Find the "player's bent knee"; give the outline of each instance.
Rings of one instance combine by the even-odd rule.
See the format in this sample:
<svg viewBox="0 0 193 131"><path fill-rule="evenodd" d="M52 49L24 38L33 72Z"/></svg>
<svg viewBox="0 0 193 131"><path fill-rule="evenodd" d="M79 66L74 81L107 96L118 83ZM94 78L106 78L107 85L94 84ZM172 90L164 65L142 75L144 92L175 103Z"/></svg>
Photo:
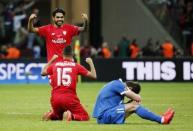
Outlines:
<svg viewBox="0 0 193 131"><path fill-rule="evenodd" d="M86 116L82 117L82 121L89 121L90 117L88 115L84 115Z"/></svg>
<svg viewBox="0 0 193 131"><path fill-rule="evenodd" d="M74 114L72 118L72 120L79 121L89 121L90 118L89 115L86 115Z"/></svg>
<svg viewBox="0 0 193 131"><path fill-rule="evenodd" d="M87 117L85 117L84 121L89 121L90 120L89 116Z"/></svg>
<svg viewBox="0 0 193 131"><path fill-rule="evenodd" d="M138 108L140 104L136 102L130 102L132 103L125 104L125 108L126 112L133 112Z"/></svg>

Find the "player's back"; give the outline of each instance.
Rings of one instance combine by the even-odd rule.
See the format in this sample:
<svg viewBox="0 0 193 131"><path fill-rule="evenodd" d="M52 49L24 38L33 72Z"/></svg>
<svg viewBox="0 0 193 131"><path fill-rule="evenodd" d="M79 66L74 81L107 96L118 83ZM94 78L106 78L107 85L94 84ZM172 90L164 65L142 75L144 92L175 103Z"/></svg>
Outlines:
<svg viewBox="0 0 193 131"><path fill-rule="evenodd" d="M123 98L124 97L120 94L124 91L125 91L125 88L123 84L120 80L116 80L112 81L108 83L103 87L99 93L99 94L96 101L93 113L93 117L97 118L101 116L105 110L109 109L115 106L116 106L122 102Z"/></svg>
<svg viewBox="0 0 193 131"><path fill-rule="evenodd" d="M55 93L75 93L76 95L76 88L77 78L79 71L78 65L72 60L67 59L56 62L53 66L53 69L52 67L53 73L51 83L52 87L53 87L52 91L53 95Z"/></svg>

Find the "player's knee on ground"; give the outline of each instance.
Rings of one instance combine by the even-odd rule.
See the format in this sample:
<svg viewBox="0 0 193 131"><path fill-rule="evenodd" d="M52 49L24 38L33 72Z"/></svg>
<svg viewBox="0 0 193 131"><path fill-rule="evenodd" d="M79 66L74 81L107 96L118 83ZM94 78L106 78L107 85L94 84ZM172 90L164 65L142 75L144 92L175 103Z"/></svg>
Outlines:
<svg viewBox="0 0 193 131"><path fill-rule="evenodd" d="M137 102L133 101L133 102L125 104L125 111L128 112L135 112L135 111L137 108L137 106L138 108L140 104Z"/></svg>
<svg viewBox="0 0 193 131"><path fill-rule="evenodd" d="M90 118L88 113L83 106L79 103L76 105L76 108L71 108L70 112L72 113L72 120L79 121L88 121Z"/></svg>
<svg viewBox="0 0 193 131"><path fill-rule="evenodd" d="M72 117L73 115L72 119L78 121L88 121L90 118L88 114L89 113L84 113L80 114L73 114Z"/></svg>
<svg viewBox="0 0 193 131"><path fill-rule="evenodd" d="M88 114L89 113L86 113L83 118L83 121L88 121L90 118Z"/></svg>
<svg viewBox="0 0 193 131"><path fill-rule="evenodd" d="M90 117L87 115L83 117L82 121L89 121Z"/></svg>

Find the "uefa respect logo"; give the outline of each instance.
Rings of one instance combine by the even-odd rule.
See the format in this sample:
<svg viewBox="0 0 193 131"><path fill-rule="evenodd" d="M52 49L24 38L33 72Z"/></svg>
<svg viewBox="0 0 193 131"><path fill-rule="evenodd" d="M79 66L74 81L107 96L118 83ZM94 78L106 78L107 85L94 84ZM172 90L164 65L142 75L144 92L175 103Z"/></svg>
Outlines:
<svg viewBox="0 0 193 131"><path fill-rule="evenodd" d="M46 79L46 77L42 77L40 74L40 73L42 69L45 65L45 63L0 63L0 80L10 80L14 79L20 81L20 80L24 80L26 79L31 80Z"/></svg>

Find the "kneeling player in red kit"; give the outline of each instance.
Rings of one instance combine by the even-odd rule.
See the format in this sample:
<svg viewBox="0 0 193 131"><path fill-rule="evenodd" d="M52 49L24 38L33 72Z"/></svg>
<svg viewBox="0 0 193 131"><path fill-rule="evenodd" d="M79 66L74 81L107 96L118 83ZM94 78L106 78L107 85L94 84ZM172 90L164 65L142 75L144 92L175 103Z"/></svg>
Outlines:
<svg viewBox="0 0 193 131"><path fill-rule="evenodd" d="M69 46L64 49L63 55L63 59L57 59L58 55L54 55L50 61L46 64L42 71L41 75L43 76L48 75L52 75L52 79L51 84L52 88L51 97L50 103L51 102L52 109L50 112L46 112L43 116L43 120L63 120L64 116L67 121L73 120L80 121L85 121L89 120L89 116L87 112L80 103L80 101L78 97L77 96L76 89L77 79L78 75L80 75L95 79L96 79L96 71L93 62L91 58L86 58L86 61L90 67L90 71L89 71L84 67L81 65L74 62L73 57L73 52L71 46Z"/></svg>

